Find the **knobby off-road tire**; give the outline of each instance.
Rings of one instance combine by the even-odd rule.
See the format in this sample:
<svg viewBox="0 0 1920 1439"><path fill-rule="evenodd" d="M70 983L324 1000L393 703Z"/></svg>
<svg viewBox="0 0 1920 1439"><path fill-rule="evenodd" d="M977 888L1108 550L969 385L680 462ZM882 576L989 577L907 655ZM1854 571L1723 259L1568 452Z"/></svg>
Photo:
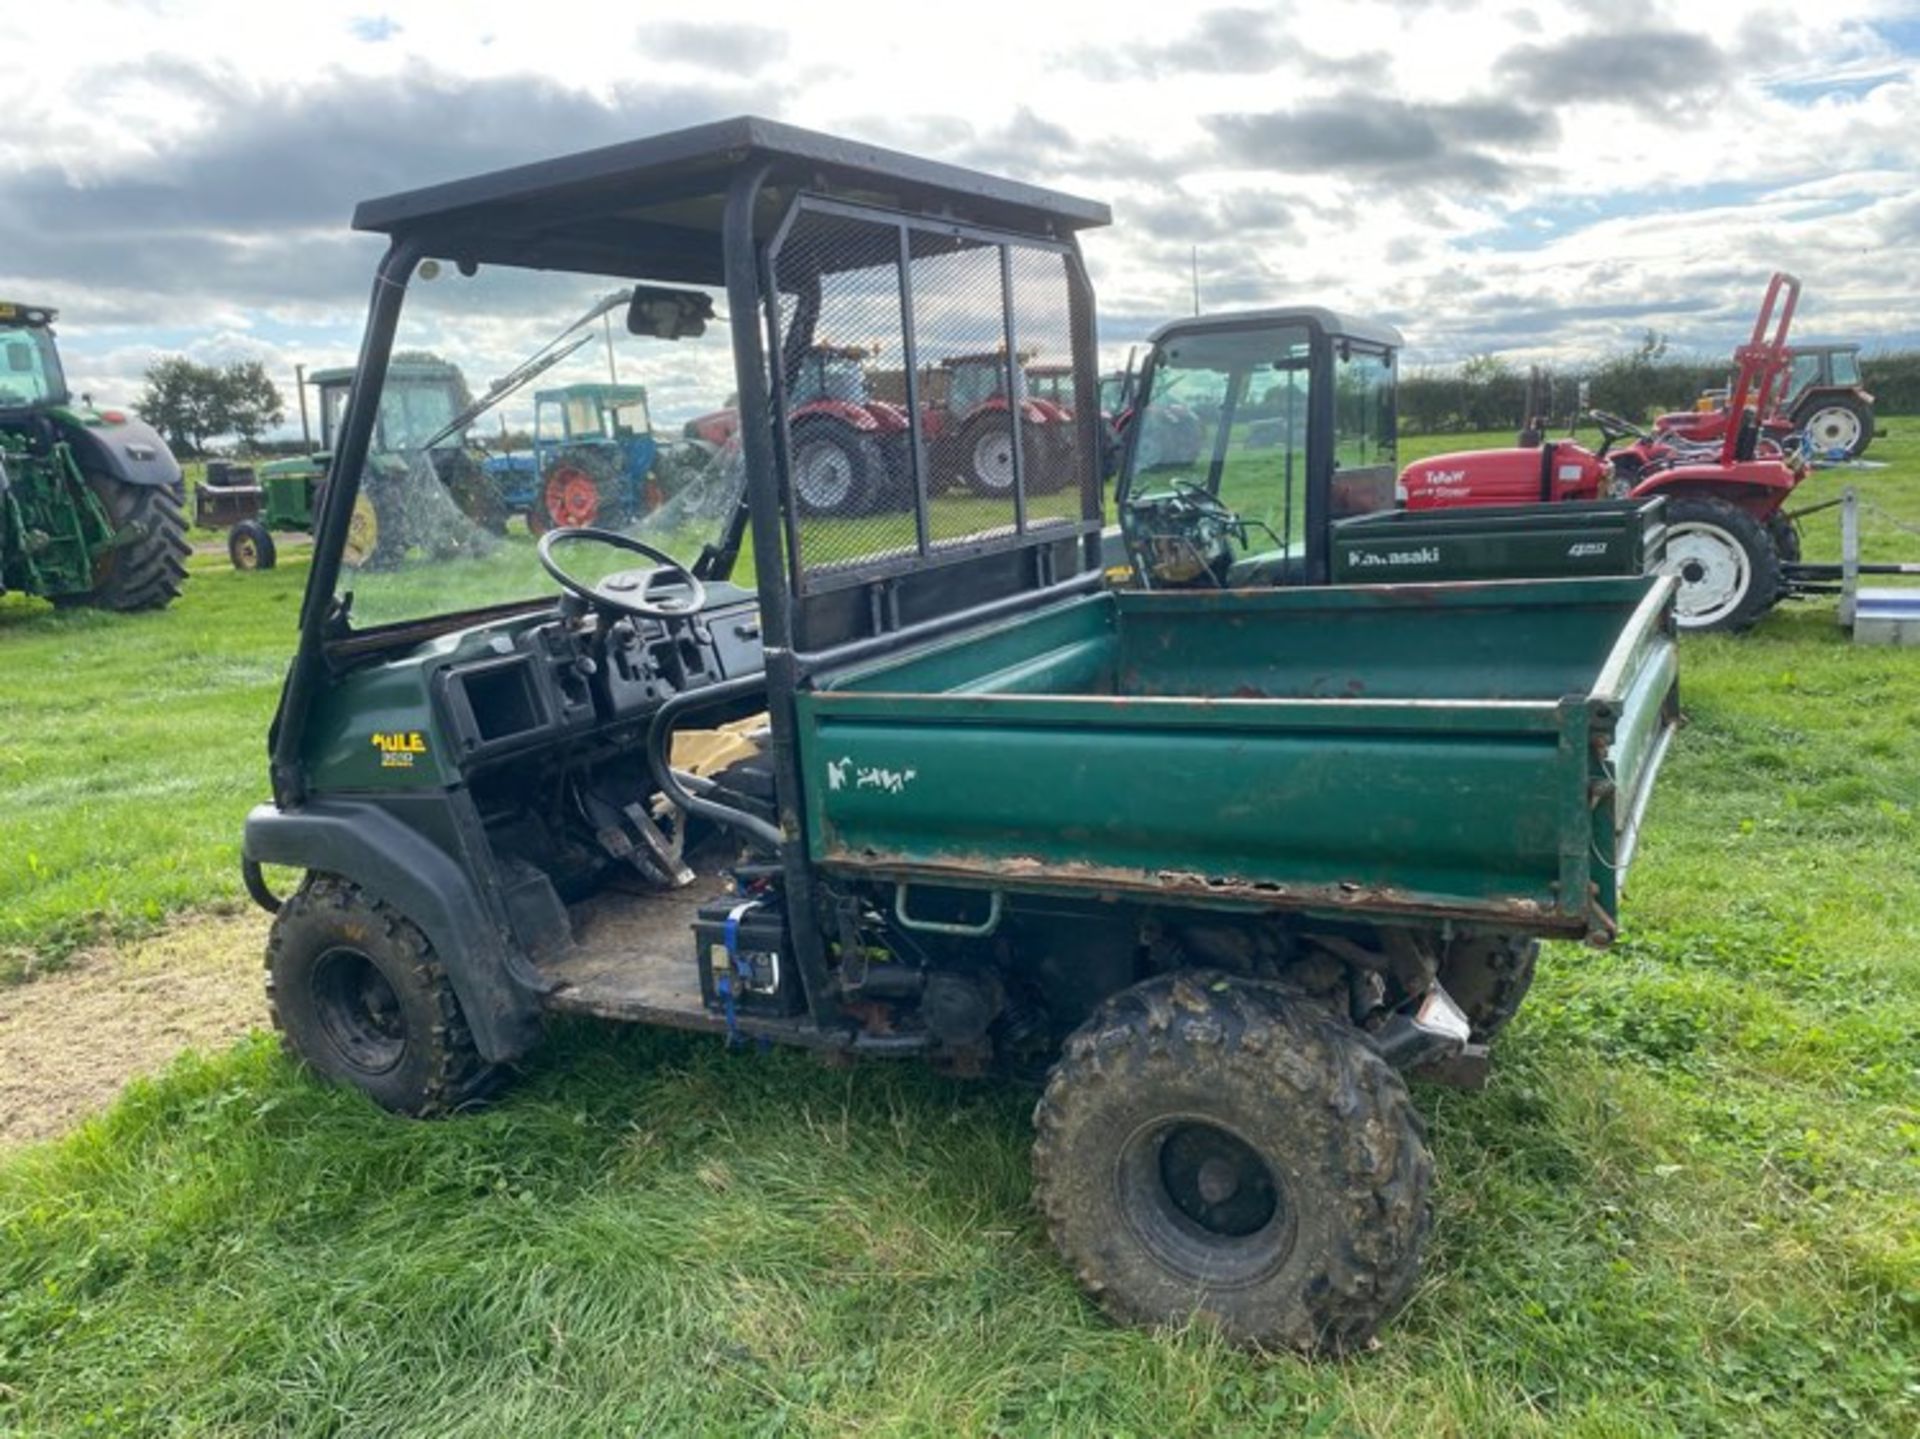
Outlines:
<svg viewBox="0 0 1920 1439"><path fill-rule="evenodd" d="M425 935L401 914L343 879L318 875L284 902L271 927L266 955L268 1009L288 1051L326 1078L358 1088L389 1110L419 1118L445 1114L486 1094L498 1073L479 1056L455 995Z"/></svg>
<svg viewBox="0 0 1920 1439"><path fill-rule="evenodd" d="M1118 1320L1150 1324L1207 1318L1235 1343L1337 1354L1363 1345L1404 1303L1416 1280L1429 1218L1430 1154L1404 1084L1358 1033L1293 1001L1279 988L1201 972L1152 979L1109 999L1068 1041L1035 1112L1035 1191L1053 1240L1088 1293Z"/></svg>
<svg viewBox="0 0 1920 1439"><path fill-rule="evenodd" d="M1441 960L1438 977L1443 988L1469 1018L1473 1043L1486 1044L1515 1016L1533 981L1539 953L1539 941L1525 936L1478 936L1454 941Z"/></svg>
<svg viewBox="0 0 1920 1439"><path fill-rule="evenodd" d="M1682 630L1737 633L1753 626L1777 601L1782 591L1780 557L1765 525L1734 504L1718 498L1696 495L1671 498L1668 507L1668 557L1681 579L1676 618Z"/></svg>
<svg viewBox="0 0 1920 1439"><path fill-rule="evenodd" d="M94 588L86 594L61 598L66 603L124 612L163 608L178 597L187 577L186 560L189 553L182 492L168 486L136 486L96 474L86 474L85 480L104 508L115 530L137 525L141 537L101 555L94 566Z"/></svg>

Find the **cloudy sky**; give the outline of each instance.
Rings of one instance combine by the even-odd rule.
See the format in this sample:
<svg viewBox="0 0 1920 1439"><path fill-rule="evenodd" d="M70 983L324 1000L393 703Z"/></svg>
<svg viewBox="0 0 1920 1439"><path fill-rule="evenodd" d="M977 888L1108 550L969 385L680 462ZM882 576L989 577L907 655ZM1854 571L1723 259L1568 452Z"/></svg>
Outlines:
<svg viewBox="0 0 1920 1439"><path fill-rule="evenodd" d="M57 304L72 380L104 401L131 402L155 354L264 358L275 372L351 360L378 242L345 229L357 198L734 114L759 113L1107 199L1116 224L1085 238L1109 357L1190 303L1189 258L1197 247L1203 307L1315 302L1387 318L1405 331L1412 365L1498 350L1518 360L1608 352L1655 328L1683 350L1727 350L1773 267L1793 268L1806 283L1801 336L1920 345L1920 5L1854 0L1727 6L1637 0L1581 5L1464 0L1223 6L1099 3L832 6L705 1L695 6L412 0L284 7L210 0L64 0L0 7L0 42L14 59L0 136L0 295ZM646 374L661 418L679 419L719 401L703 377Z"/></svg>

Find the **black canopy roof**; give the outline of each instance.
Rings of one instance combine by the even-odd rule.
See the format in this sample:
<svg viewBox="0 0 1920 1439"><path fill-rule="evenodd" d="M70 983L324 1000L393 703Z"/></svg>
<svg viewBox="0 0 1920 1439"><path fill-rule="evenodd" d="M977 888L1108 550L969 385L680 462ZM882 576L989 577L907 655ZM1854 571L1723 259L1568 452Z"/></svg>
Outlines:
<svg viewBox="0 0 1920 1439"><path fill-rule="evenodd" d="M463 262L504 264L716 285L723 280L720 228L728 185L743 166L763 159L770 164L767 199L755 219L761 227L776 222L785 198L798 187L903 210L1053 238L1111 222L1104 203L747 115L365 201L354 212L354 228L420 241L430 253Z"/></svg>

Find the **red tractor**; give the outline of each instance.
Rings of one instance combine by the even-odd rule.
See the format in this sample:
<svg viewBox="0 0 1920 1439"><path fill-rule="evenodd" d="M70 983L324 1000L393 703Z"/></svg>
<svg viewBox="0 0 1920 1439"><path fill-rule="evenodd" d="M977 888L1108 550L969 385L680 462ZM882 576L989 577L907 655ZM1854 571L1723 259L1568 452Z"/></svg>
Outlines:
<svg viewBox="0 0 1920 1439"><path fill-rule="evenodd" d="M1862 384L1858 358L1858 344L1795 346L1787 350L1780 372L1771 378L1770 407L1762 410L1764 435L1786 447L1803 435L1805 452L1813 459L1844 461L1861 456L1875 436L1874 397ZM1725 432L1728 390L1705 391L1696 410L1665 414L1656 419L1656 430L1692 441L1715 441Z"/></svg>
<svg viewBox="0 0 1920 1439"><path fill-rule="evenodd" d="M894 481L908 472L909 426L906 408L874 397L866 366L873 353L864 347L817 344L792 357L786 367L785 390L792 447L790 463L796 501L805 515L842 516L868 513L900 501L904 489ZM734 444L739 422L738 409L731 406L688 421L683 434L715 454Z"/></svg>
<svg viewBox="0 0 1920 1439"><path fill-rule="evenodd" d="M1008 497L1014 490L1013 431L1008 422L1008 359L1005 351L954 356L943 361L945 402L923 407L923 435L942 458L939 469L956 475L971 492L990 498ZM1064 366L1032 366L1024 353L1018 371L1021 386L1020 409L1029 466L1035 468L1026 485L1033 494L1057 491L1071 478L1073 434L1071 401L1072 371Z"/></svg>
<svg viewBox="0 0 1920 1439"><path fill-rule="evenodd" d="M1768 413L1787 364L1786 333L1800 288L1796 278L1778 273L1771 280L1749 342L1735 351L1737 370L1726 411L1736 422L1721 425L1717 446L1690 444L1680 437L1649 433L1616 416L1594 413L1603 440L1596 450L1566 439L1525 447L1438 455L1412 464L1401 473L1400 490L1407 509L1426 509L1664 496L1668 499L1668 556L1681 579L1676 616L1683 629L1736 631L1750 626L1788 591L1785 567L1799 560L1799 535L1781 507L1805 474L1804 464L1763 439L1761 416ZM1634 442L1614 457L1612 447L1629 438Z"/></svg>

